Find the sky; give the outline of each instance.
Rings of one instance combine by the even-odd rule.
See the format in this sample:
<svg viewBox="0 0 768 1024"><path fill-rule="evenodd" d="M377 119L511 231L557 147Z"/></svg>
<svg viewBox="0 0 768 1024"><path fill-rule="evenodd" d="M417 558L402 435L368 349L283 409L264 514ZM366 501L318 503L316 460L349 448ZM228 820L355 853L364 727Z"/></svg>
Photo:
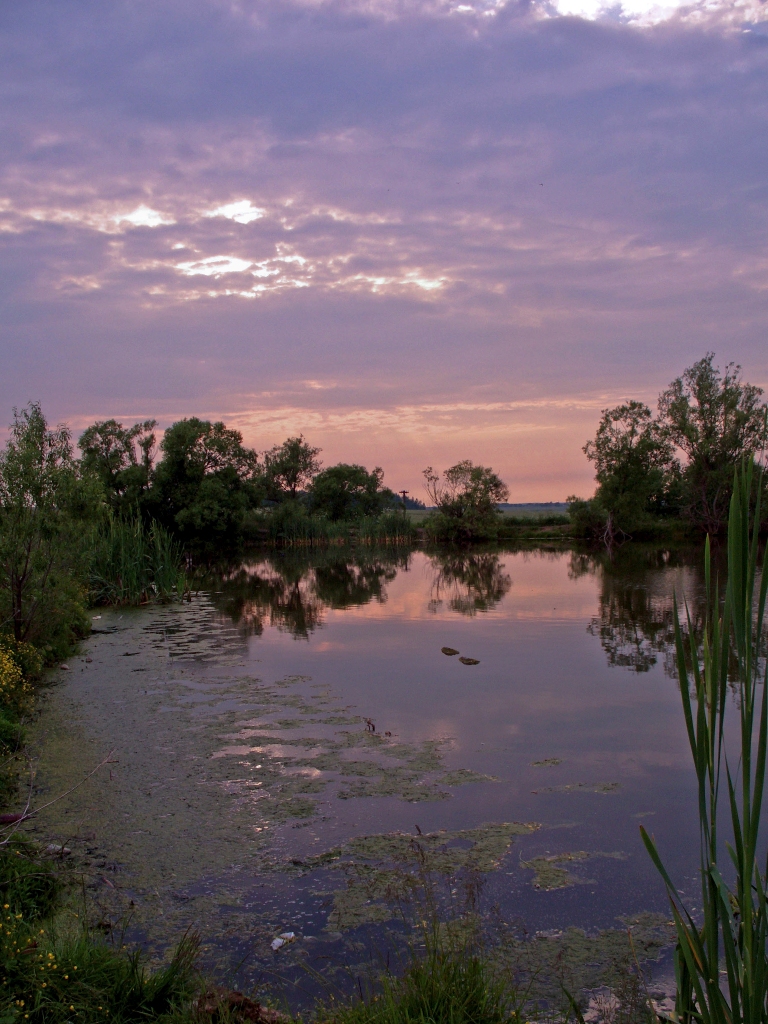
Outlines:
<svg viewBox="0 0 768 1024"><path fill-rule="evenodd" d="M496 468L510 487L510 501L556 501L593 492L592 470L581 450L605 408L634 397L654 406L660 390L709 350L721 366L735 360L748 381L768 388L768 3L757 0L701 0L692 4L641 0L296 0L5 0L0 9L0 424L9 422L14 407L39 399L49 420L69 422L75 435L95 419L158 420L162 428L189 414L226 421L260 451L300 432L323 449L322 459L383 466L386 484L424 498L422 470L468 459Z"/></svg>

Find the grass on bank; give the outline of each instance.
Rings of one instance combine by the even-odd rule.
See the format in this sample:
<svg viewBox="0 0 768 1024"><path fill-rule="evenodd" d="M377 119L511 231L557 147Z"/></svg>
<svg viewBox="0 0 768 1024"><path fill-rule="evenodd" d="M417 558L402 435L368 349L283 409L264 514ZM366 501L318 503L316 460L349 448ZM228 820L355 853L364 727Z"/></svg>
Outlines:
<svg viewBox="0 0 768 1024"><path fill-rule="evenodd" d="M129 951L94 936L78 916L56 913L64 886L53 862L40 856L33 845L7 836L0 849L0 943L1 1021L35 1024L65 1024L76 1021L85 1024L124 1024L161 1020L188 1010L199 985L196 969L197 939L189 936L182 940L168 965L154 973L147 969L140 951Z"/></svg>

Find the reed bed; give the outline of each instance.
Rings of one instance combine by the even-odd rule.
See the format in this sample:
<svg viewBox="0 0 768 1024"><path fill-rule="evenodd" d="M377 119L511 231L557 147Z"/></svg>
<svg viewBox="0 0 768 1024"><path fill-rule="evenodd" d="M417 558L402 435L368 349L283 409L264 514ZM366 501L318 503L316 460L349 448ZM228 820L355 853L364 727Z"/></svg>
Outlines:
<svg viewBox="0 0 768 1024"><path fill-rule="evenodd" d="M114 519L95 533L91 547L91 560L89 576L89 590L92 603L100 605L139 605L157 601L181 600L188 591L182 547L172 535L157 523L145 526L139 518L132 520Z"/></svg>
<svg viewBox="0 0 768 1024"><path fill-rule="evenodd" d="M262 519L261 537L269 544L302 547L327 545L372 544L397 544L412 543L416 535L415 529L409 519L401 513L393 512L376 517L362 517L352 520L332 521L323 516L291 513L277 511Z"/></svg>
<svg viewBox="0 0 768 1024"><path fill-rule="evenodd" d="M709 542L705 551L707 612L702 639L697 639L686 607L687 637L683 635L677 603L674 614L678 678L689 742L697 777L700 848L701 911L689 910L663 864L654 839L641 829L643 841L668 890L677 935L675 1020L685 1024L755 1024L768 1020L768 901L766 895L768 864L761 832L768 739L768 675L761 646L768 579L764 556L760 572L758 545L761 485L757 487L757 504L750 529L750 496L753 492L751 466L736 475L728 523L728 570L723 600L717 580L712 580ZM727 711L739 717L737 750L726 750L724 722ZM729 842L721 838L720 826L729 826Z"/></svg>

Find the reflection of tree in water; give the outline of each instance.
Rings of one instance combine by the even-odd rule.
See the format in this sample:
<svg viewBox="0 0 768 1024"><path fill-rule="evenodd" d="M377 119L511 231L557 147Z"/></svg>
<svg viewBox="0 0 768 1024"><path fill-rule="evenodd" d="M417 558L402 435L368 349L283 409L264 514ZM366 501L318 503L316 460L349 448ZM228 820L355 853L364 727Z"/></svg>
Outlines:
<svg viewBox="0 0 768 1024"><path fill-rule="evenodd" d="M610 665L627 668L638 673L649 671L662 658L666 674L676 675L673 609L673 599L676 592L684 616L684 599L688 604L694 631L698 631L703 618L703 559L701 549L659 550L636 545L628 545L618 550L592 554L572 553L569 574L573 579L589 574L600 578L599 611L586 629L599 639Z"/></svg>
<svg viewBox="0 0 768 1024"><path fill-rule="evenodd" d="M447 600L449 607L454 611L471 616L480 611L490 610L506 595L512 584L511 578L504 570L498 554L491 552L473 552L462 551L429 555L435 572L431 589L430 609L434 611Z"/></svg>
<svg viewBox="0 0 768 1024"><path fill-rule="evenodd" d="M373 600L383 603L386 599L386 584L395 578L398 568L408 568L409 554L403 551L360 549L352 552L336 549L312 551L294 549L274 553L259 563L243 564L218 573L207 581L215 607L226 615L247 635L261 635L266 624L305 639L321 624L325 610L363 605Z"/></svg>
<svg viewBox="0 0 768 1024"><path fill-rule="evenodd" d="M331 608L345 608L365 604L373 600L382 603L386 601L386 585L397 576L398 565L384 565L379 562L364 564L355 564L348 562L338 562L328 566L320 566L315 569L315 591L318 598Z"/></svg>

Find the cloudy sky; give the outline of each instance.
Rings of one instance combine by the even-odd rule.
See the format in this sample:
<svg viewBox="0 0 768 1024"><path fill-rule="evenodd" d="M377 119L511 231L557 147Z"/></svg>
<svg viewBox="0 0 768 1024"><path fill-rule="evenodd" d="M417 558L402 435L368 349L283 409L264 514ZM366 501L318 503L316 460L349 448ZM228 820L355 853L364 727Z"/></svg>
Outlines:
<svg viewBox="0 0 768 1024"><path fill-rule="evenodd" d="M580 450L604 407L631 396L653 402L664 385L707 351L741 363L748 381L768 386L768 3L706 0L687 6L651 0L465 0L6 0L0 6L0 421L8 422L12 407L39 398L48 417L80 429L97 418L157 418L164 427L186 414L222 418L260 450L300 431L324 449L322 458L383 465L387 484L423 495L420 470L469 458L500 470L516 501L561 500L571 493L591 494L591 470Z"/></svg>

